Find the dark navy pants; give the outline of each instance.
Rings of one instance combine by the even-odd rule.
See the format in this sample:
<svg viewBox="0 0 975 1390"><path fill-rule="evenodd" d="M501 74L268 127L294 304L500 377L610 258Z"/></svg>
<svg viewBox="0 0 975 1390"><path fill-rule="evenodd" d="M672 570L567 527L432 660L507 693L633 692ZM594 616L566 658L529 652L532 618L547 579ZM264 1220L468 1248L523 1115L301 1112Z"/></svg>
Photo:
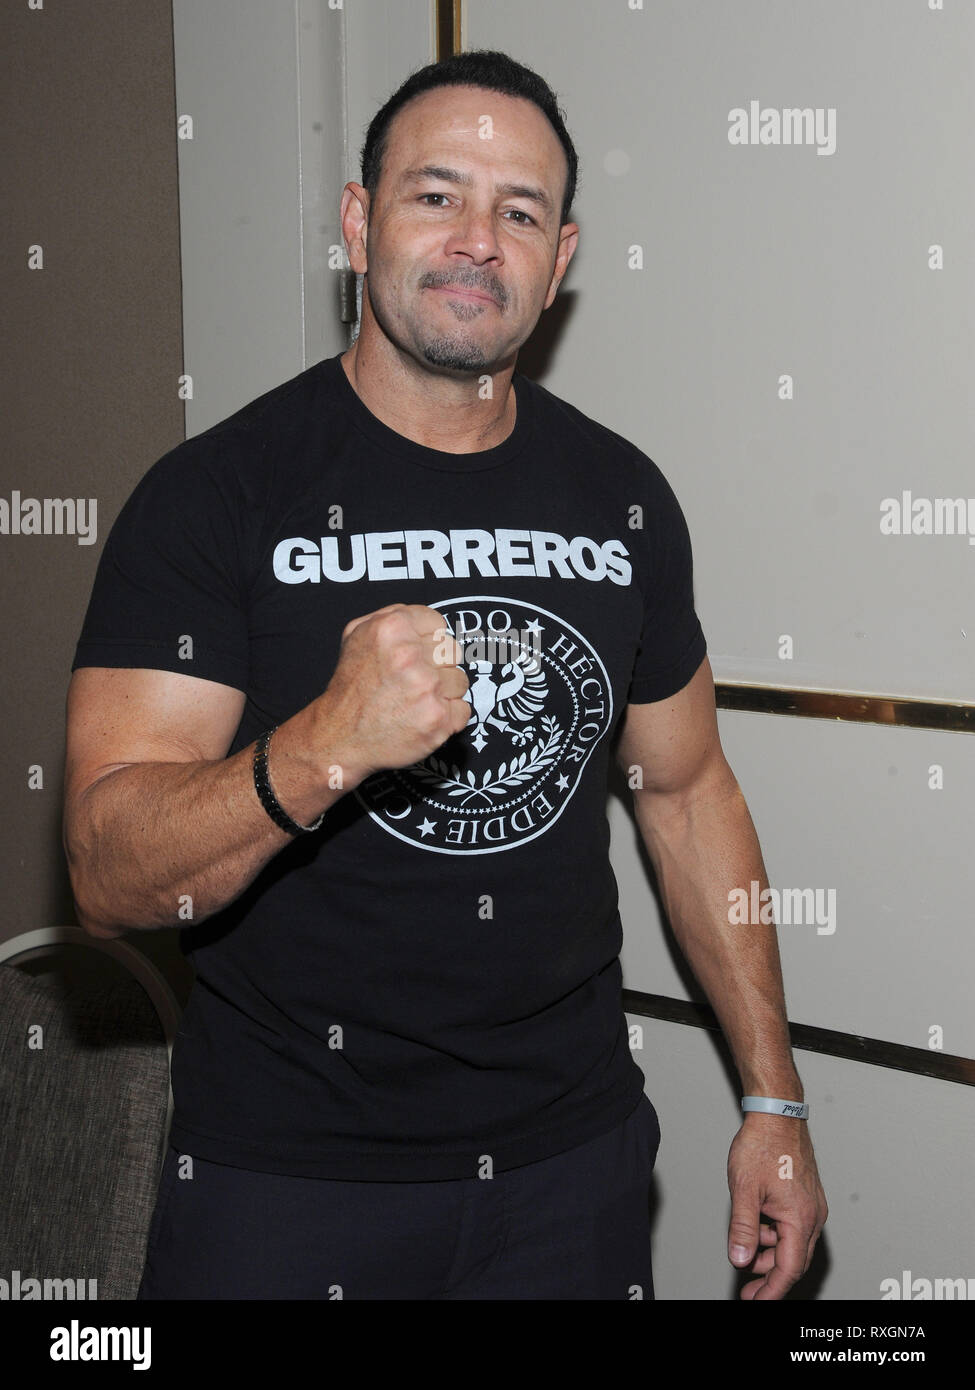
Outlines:
<svg viewBox="0 0 975 1390"><path fill-rule="evenodd" d="M172 1146L166 1153L138 1299L440 1299L503 1300L542 1299L652 1299L649 1191L660 1135L656 1110L645 1094L629 1117L615 1129L564 1153L483 1178L416 1182L349 1181L274 1175L193 1159L193 1178L178 1176L179 1154Z"/></svg>

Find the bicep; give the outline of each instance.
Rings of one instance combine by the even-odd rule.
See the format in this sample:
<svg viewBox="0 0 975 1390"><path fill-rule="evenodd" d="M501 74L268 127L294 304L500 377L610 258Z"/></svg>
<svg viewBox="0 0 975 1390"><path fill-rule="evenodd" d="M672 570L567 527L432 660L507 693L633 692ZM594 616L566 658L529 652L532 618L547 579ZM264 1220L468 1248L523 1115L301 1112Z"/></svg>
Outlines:
<svg viewBox="0 0 975 1390"><path fill-rule="evenodd" d="M716 715L713 675L706 655L694 675L680 691L660 701L627 705L615 757L634 789L648 794L678 798L696 793L707 777L732 775L721 748ZM631 777L632 769L640 769L638 778Z"/></svg>
<svg viewBox="0 0 975 1390"><path fill-rule="evenodd" d="M65 804L68 809L92 784L115 769L133 763L159 761L180 762L218 760L226 756L240 722L245 703L245 693L230 686L192 676L148 668L81 667L73 672L68 688L66 716Z"/></svg>

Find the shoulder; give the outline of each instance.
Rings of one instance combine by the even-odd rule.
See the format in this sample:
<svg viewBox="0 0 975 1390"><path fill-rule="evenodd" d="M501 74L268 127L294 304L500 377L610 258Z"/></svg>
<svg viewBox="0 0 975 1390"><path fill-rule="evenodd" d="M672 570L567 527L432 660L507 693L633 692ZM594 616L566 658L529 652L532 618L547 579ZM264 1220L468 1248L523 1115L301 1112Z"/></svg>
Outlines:
<svg viewBox="0 0 975 1390"><path fill-rule="evenodd" d="M281 458L299 458L299 443L308 424L322 404L322 362L261 394L205 430L181 442L153 463L137 484L137 490L171 491L191 500L214 490L225 498L241 492L255 500L266 493Z"/></svg>
<svg viewBox="0 0 975 1390"><path fill-rule="evenodd" d="M284 432L302 427L308 414L314 411L322 397L332 360L326 358L256 397L188 442L234 440L242 443L246 442L257 448L269 442L278 440Z"/></svg>
<svg viewBox="0 0 975 1390"><path fill-rule="evenodd" d="M523 376L531 393L536 417L544 432L561 440L573 441L590 460L611 471L615 477L625 481L643 494L658 495L668 500L673 494L665 475L654 460L634 443L532 379Z"/></svg>

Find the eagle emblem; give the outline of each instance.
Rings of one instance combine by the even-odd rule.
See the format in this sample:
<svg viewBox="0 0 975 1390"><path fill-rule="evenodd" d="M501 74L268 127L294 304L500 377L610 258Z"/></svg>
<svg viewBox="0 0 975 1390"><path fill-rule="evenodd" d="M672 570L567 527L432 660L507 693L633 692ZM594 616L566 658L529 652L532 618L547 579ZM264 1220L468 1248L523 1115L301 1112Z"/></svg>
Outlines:
<svg viewBox="0 0 975 1390"><path fill-rule="evenodd" d="M499 669L498 663L480 659L467 662L470 686L464 697L472 707L472 714L467 726L472 744L480 753L487 744L490 730L494 729L509 736L515 747L522 747L534 737L535 727L530 721L544 709L548 691L547 681L539 659L523 650Z"/></svg>

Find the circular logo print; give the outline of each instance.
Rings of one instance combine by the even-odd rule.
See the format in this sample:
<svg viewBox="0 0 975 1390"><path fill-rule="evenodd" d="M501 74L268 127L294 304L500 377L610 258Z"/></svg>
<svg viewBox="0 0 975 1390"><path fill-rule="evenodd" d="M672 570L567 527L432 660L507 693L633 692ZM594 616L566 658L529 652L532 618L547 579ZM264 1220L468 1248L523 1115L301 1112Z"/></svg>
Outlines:
<svg viewBox="0 0 975 1390"><path fill-rule="evenodd" d="M379 825L402 840L441 854L481 854L507 850L538 837L554 824L574 792L593 748L612 723L612 689L603 663L590 643L573 627L546 609L495 596L467 596L428 605L440 612L464 654L460 666L468 676L470 715L467 726L418 764L374 773L355 788L355 795Z"/></svg>

